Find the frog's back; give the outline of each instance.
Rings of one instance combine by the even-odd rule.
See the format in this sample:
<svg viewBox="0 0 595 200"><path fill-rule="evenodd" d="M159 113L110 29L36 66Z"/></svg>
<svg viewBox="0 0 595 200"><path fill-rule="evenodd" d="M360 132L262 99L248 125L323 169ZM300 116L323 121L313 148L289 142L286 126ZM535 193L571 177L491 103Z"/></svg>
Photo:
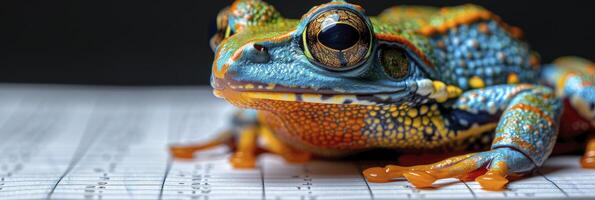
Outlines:
<svg viewBox="0 0 595 200"><path fill-rule="evenodd" d="M372 20L374 31L379 42L389 44L396 43L407 46L425 65L426 71L432 76L449 84L456 85L464 90L500 84L515 83L533 83L539 71L539 65L537 57L533 55L526 44L520 39L522 34L518 28L507 25L497 16L482 7L468 4L460 6L439 8L422 6L398 6L387 9Z"/></svg>

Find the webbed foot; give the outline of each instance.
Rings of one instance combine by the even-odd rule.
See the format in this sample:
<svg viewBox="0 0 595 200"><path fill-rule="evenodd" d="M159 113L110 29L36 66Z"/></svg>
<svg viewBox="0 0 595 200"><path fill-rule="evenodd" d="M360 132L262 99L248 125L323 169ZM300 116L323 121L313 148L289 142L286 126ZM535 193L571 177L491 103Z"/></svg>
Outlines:
<svg viewBox="0 0 595 200"><path fill-rule="evenodd" d="M481 185L483 189L490 190L503 190L509 181L508 178L518 173L528 172L534 168L535 166L531 160L521 153L515 150L508 148L498 148L488 151L452 157L432 164L407 167L392 165L388 165L383 168L379 167L369 168L363 172L365 177L371 182L388 182L398 178L406 178L410 183L419 188L425 188L432 187L434 182L439 179L450 178L458 178L464 181L473 179Z"/></svg>
<svg viewBox="0 0 595 200"><path fill-rule="evenodd" d="M258 155L264 151L262 150L277 154L284 158L288 163L303 163L309 161L311 158L311 153L298 150L291 147L279 140L267 127L257 124L248 124L237 129L238 133L235 138L231 132L225 132L221 134L213 140L206 143L189 145L177 146L176 145L170 146L170 152L174 158L185 159L192 159L195 152L206 150L226 143L230 148L234 150L230 158L230 164L235 168L243 169L256 167L256 162ZM262 147L258 143L259 138L263 140Z"/></svg>

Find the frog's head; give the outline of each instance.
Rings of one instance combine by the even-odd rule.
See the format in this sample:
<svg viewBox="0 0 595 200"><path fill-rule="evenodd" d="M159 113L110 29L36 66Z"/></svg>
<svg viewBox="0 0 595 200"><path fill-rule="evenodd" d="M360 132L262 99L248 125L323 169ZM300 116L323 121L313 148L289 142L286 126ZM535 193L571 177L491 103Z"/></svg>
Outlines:
<svg viewBox="0 0 595 200"><path fill-rule="evenodd" d="M436 74L428 56L422 53L421 47L427 46L427 40L405 30L399 30L392 34L377 33L388 28L376 20L365 15L362 7L342 1L335 1L314 7L299 20L285 19L270 4L257 0L238 0L230 7L221 11L218 17L218 32L211 40L212 46L216 52L211 83L217 96L222 97L235 104L245 107L254 107L254 102L260 100L268 100L334 104L376 105L381 104L418 104L434 100L443 101L453 94L459 92L457 88L452 88L432 79Z"/></svg>

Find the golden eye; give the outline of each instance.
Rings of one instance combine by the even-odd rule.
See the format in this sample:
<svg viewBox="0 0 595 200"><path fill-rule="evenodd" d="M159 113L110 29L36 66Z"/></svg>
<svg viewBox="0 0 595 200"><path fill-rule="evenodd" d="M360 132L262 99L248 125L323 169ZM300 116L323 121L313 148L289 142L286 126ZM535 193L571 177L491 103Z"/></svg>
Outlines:
<svg viewBox="0 0 595 200"><path fill-rule="evenodd" d="M382 65L385 72L387 74L394 79L401 79L409 73L409 69L408 65L409 63L407 55L400 49L394 48L386 48L381 50L379 56L381 65Z"/></svg>
<svg viewBox="0 0 595 200"><path fill-rule="evenodd" d="M364 19L354 12L346 9L332 9L320 13L309 22L302 36L303 47L306 56L311 60L331 70L345 70L354 68L366 60L370 53L372 39L370 30Z"/></svg>

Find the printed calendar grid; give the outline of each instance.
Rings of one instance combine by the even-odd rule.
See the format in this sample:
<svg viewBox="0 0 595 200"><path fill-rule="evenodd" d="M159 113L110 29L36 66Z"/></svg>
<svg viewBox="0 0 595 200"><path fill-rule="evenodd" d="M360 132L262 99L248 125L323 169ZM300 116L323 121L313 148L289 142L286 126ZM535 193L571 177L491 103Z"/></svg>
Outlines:
<svg viewBox="0 0 595 200"><path fill-rule="evenodd" d="M404 181L397 181L389 183L367 183L361 175L361 170L375 163L366 162L317 160L303 164L287 164L277 156L268 154L259 158L257 168L249 170L234 170L228 165L226 148L219 148L198 154L195 160L174 160L168 156L167 144L208 139L218 131L224 129L229 115L233 109L223 101L215 99L207 88L139 88L2 85L0 89L0 162L0 199L269 199L273 200L297 199L301 200L348 199L489 199L497 198L518 199L546 198L557 199L565 198L584 199L595 198L595 171L579 169L576 156L554 157L545 166L532 176L511 183L506 191L498 192L484 191L476 182L461 182L455 179L440 180L435 184L439 188L419 190Z"/></svg>

